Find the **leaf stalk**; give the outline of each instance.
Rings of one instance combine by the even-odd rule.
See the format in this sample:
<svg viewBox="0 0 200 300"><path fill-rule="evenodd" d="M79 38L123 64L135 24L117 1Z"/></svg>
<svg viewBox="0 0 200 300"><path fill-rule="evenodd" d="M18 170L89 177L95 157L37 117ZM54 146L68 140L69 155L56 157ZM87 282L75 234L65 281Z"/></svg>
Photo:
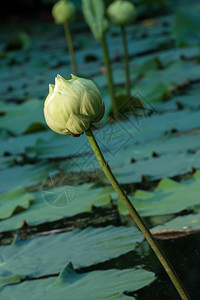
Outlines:
<svg viewBox="0 0 200 300"><path fill-rule="evenodd" d="M65 22L64 25L65 34L68 46L69 53L70 55L71 63L74 76L75 74L76 76L78 72L77 67L74 51L72 39L69 23L67 22Z"/></svg>
<svg viewBox="0 0 200 300"><path fill-rule="evenodd" d="M105 36L105 34L104 33L100 41L101 43L103 54L104 62L106 70L106 73L108 85L109 94L111 99L112 105L113 114L116 120L118 116L118 111L114 88L112 72L111 67L108 50L107 44Z"/></svg>
<svg viewBox="0 0 200 300"><path fill-rule="evenodd" d="M107 164L92 131L89 128L85 133L96 157L103 171L116 192L125 205L134 221L148 242L167 273L173 284L180 296L182 300L191 300L180 280L170 263L157 242L135 208L124 192L121 188L118 182L112 172L110 168Z"/></svg>
<svg viewBox="0 0 200 300"><path fill-rule="evenodd" d="M127 93L128 100L131 96L131 92L130 75L129 64L128 49L127 45L126 34L125 27L123 26L121 26L121 32L123 45L124 53L124 59L125 75L125 85Z"/></svg>

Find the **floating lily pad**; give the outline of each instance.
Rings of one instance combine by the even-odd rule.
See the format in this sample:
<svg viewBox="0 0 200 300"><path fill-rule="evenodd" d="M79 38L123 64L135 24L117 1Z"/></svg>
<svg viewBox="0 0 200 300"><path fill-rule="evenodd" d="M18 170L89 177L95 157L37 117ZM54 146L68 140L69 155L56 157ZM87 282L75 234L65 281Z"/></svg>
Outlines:
<svg viewBox="0 0 200 300"><path fill-rule="evenodd" d="M23 187L19 187L6 193L0 195L0 220L5 219L10 217L14 214L19 213L19 212L27 209L35 199L34 195L26 192L26 191Z"/></svg>
<svg viewBox="0 0 200 300"><path fill-rule="evenodd" d="M83 154L85 152L81 150L81 149L84 144L88 144L87 139L86 141L86 136L81 136L77 139L71 137L67 135L63 135L53 134L52 138L43 140L44 139L38 139L35 143L35 145L30 147L26 147L26 154L30 157L37 157L41 159L63 157L68 157L74 155L78 155L78 151L82 151ZM89 149L89 144L88 147Z"/></svg>
<svg viewBox="0 0 200 300"><path fill-rule="evenodd" d="M16 187L21 186L27 187L32 186L44 181L48 176L50 173L54 173L58 171L56 169L54 165L54 164L46 162L45 160L34 165L17 166L10 168L0 170L1 183L0 192L6 192Z"/></svg>
<svg viewBox="0 0 200 300"><path fill-rule="evenodd" d="M71 262L62 270L57 278L53 277L38 280L26 281L20 284L5 287L0 293L3 299L16 299L16 297L20 299L43 299L55 300L70 299L88 300L101 299L118 300L125 299L123 300L130 299L123 292L128 291L135 291L151 283L155 278L153 273L142 269L138 270L133 269L121 270L112 269L105 271L96 271L80 274L76 273ZM132 297L131 299L136 299Z"/></svg>
<svg viewBox="0 0 200 300"><path fill-rule="evenodd" d="M199 229L200 231L200 214L189 214L191 215L181 216L180 216L162 225L157 226L152 229L152 232L155 232L159 230L177 229L190 230Z"/></svg>
<svg viewBox="0 0 200 300"><path fill-rule="evenodd" d="M123 139L120 146L120 140L116 141L119 144L115 144L119 147L114 146L115 141L110 148L114 151L107 149L104 154L107 160L113 168L125 168L125 164L130 166L133 161L132 168L132 179L136 180L141 179L141 175L145 173L148 167L145 167L145 165L149 165L155 161L154 157L162 157L163 154L174 154L191 152L196 149L200 148L200 134L190 134L188 135L175 136L171 135L167 136L160 139L154 140L147 142L136 144L135 145L134 141ZM102 173L98 162L93 154L89 153L87 156L77 157L73 157L71 160L61 163L60 168L67 172L71 171L75 172L86 171L84 172L94 171ZM149 169L147 175L150 175L155 169L154 167L152 172L150 168ZM145 168L141 169L141 164L143 164ZM187 162L184 162L183 165L187 166ZM150 158L150 161L145 160ZM165 160L167 164L167 157ZM169 176L167 173L165 176ZM163 167L163 172L165 169ZM143 161L140 163L138 162Z"/></svg>
<svg viewBox="0 0 200 300"><path fill-rule="evenodd" d="M200 34L200 27L199 23L200 17L200 12L196 10L184 10L182 9L177 12L173 29L172 34L174 34L176 38L176 42L177 46L194 45L199 44Z"/></svg>
<svg viewBox="0 0 200 300"><path fill-rule="evenodd" d="M17 106L13 106L12 104L11 108L7 112L5 116L0 117L1 122L0 123L0 128L5 129L17 135L27 132L32 132L46 129L47 127L45 124L43 113L43 108L44 104L43 101L42 101L35 99L34 100L30 100L24 103Z"/></svg>
<svg viewBox="0 0 200 300"><path fill-rule="evenodd" d="M190 172L195 168L200 170L200 150L195 153L171 153L163 155L159 157L153 157L147 160L135 162L135 163L124 165L117 168L113 169L113 172L118 179L120 183L127 183L125 184L136 182L141 182L142 176L146 176L146 180L155 180L160 179L164 177L172 177ZM104 181L107 181L106 177Z"/></svg>
<svg viewBox="0 0 200 300"><path fill-rule="evenodd" d="M49 130L47 131L45 131L28 134L21 136L13 137L8 137L8 138L1 141L0 142L0 155L3 155L4 153L8 153L11 155L22 154L26 153L25 152L26 147L30 147L34 145L37 141L37 140L41 139L45 141L50 139L54 135L56 134Z"/></svg>
<svg viewBox="0 0 200 300"><path fill-rule="evenodd" d="M112 195L113 191L112 187L100 188L96 188L91 184L83 184L79 186L67 186L59 187L47 190L44 188L37 192L33 193L35 200L29 208L29 209L21 212L17 214L6 220L1 221L0 224L1 231L5 231L10 230L21 228L23 224L24 220L26 220L30 226L41 224L41 223L54 221L65 217L69 217L85 212L90 212L93 205L97 206L110 205L110 195Z"/></svg>
<svg viewBox="0 0 200 300"><path fill-rule="evenodd" d="M95 228L89 227L83 230L77 229L71 232L56 234L52 234L48 236L43 236L24 241L17 239L10 245L0 247L1 253L1 260L2 268L0 272L0 277L5 277L5 274L18 274L23 278L26 276L35 277L57 273L67 261L73 261L74 265L79 267L92 265L118 256L134 249L143 239L143 235L138 229L134 228L108 226L104 228ZM51 263L55 260L56 258L56 263Z"/></svg>
<svg viewBox="0 0 200 300"><path fill-rule="evenodd" d="M1 157L0 155L0 170L2 169L6 169L4 168L9 167L13 165L15 160L15 157L13 156L9 156Z"/></svg>
<svg viewBox="0 0 200 300"><path fill-rule="evenodd" d="M172 96L171 92L170 91L170 87L169 83L168 85L162 82L159 79L154 82L149 82L151 83L146 84L146 86L137 86L132 90L132 94L134 95L136 94L137 96L137 91L141 91L142 93L142 99L140 100L146 99L149 103L153 104L157 103L162 102L171 98Z"/></svg>
<svg viewBox="0 0 200 300"><path fill-rule="evenodd" d="M180 183L166 178L163 178L159 183L157 187L153 192L149 192L140 190L136 191L134 197L130 197L131 201L142 216L149 216L164 215L176 213L186 209L192 209L192 207L199 204L200 202L199 183L200 185L200 171L197 171L191 179L185 181ZM118 205L119 212L126 215L127 210L123 204L119 200Z"/></svg>

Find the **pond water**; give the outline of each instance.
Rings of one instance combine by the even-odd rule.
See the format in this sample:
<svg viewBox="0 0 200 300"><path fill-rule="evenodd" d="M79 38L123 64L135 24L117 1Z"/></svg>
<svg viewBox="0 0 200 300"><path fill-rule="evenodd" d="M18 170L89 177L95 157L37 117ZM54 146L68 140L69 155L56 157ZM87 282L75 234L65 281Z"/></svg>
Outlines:
<svg viewBox="0 0 200 300"><path fill-rule="evenodd" d="M169 240L159 240L159 244L166 253L168 258L179 276L182 282L185 286L191 298L195 300L200 299L200 291L199 287L200 279L200 233L196 233L185 237ZM149 245L145 241L142 246L136 250L137 257L145 268L152 271L156 273L157 278L152 284L138 291L134 294L138 300L166 300L176 300L180 299L170 281L164 270L151 250Z"/></svg>
<svg viewBox="0 0 200 300"><path fill-rule="evenodd" d="M134 292L125 293L130 296L134 296L138 300L179 300L180 298L176 290L172 284L168 276L154 254L149 245L145 240L144 242L139 245L137 249L121 256L103 263L79 270L80 273L87 271L98 270L104 270L112 268L122 269L129 268L142 268L154 272L156 276L156 280L152 284ZM167 256L188 292L192 300L196 300L200 299L200 291L199 287L200 281L200 233L196 233L183 237L174 239L162 240L158 240L158 242Z"/></svg>

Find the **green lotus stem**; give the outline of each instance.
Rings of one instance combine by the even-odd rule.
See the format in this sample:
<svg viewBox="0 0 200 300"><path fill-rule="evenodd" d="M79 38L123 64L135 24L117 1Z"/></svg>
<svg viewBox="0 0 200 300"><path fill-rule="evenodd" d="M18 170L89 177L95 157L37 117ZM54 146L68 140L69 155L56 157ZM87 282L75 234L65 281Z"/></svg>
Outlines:
<svg viewBox="0 0 200 300"><path fill-rule="evenodd" d="M78 72L77 69L76 59L75 58L73 45L72 40L69 24L68 22L65 22L64 25L65 34L68 46L68 48L70 56L72 67L74 75L77 75Z"/></svg>
<svg viewBox="0 0 200 300"><path fill-rule="evenodd" d="M102 48L103 52L104 63L106 68L106 72L108 85L109 94L112 102L112 107L114 116L117 120L118 115L118 111L117 104L115 96L113 81L112 73L109 56L107 44L106 39L104 33L103 36L100 41L101 43Z"/></svg>
<svg viewBox="0 0 200 300"><path fill-rule="evenodd" d="M180 280L166 257L163 253L161 249L148 228L145 224L143 220L138 213L135 208L121 188L118 182L114 176L110 168L107 164L104 158L95 138L91 130L89 128L86 132L87 137L97 159L103 171L113 187L116 192L128 210L134 221L137 225L149 243L167 273L179 294L182 300L191 300Z"/></svg>
<svg viewBox="0 0 200 300"><path fill-rule="evenodd" d="M124 52L124 56L125 72L126 80L125 85L127 93L127 97L130 98L131 94L130 89L130 79L129 64L128 51L126 38L126 34L125 27L123 26L121 26L121 32L123 44Z"/></svg>

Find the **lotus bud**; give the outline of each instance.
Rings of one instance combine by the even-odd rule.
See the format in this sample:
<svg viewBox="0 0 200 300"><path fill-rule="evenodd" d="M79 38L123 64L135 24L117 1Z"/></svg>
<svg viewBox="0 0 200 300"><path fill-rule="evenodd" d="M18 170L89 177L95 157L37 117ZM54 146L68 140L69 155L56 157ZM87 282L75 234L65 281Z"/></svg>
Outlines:
<svg viewBox="0 0 200 300"><path fill-rule="evenodd" d="M54 131L60 134L64 135L69 134L73 136L78 136L83 133L93 125L92 123L98 121L102 118L104 111L104 106L102 102L101 94L94 82L88 79L81 78L71 75L72 79L66 80L59 75L55 79L55 85L49 84L49 93L45 101L44 106L44 114L47 125Z"/></svg>
<svg viewBox="0 0 200 300"><path fill-rule="evenodd" d="M121 26L127 26L134 22L136 18L136 12L134 4L131 2L130 1L116 0L108 6L107 13L111 21L114 25Z"/></svg>
<svg viewBox="0 0 200 300"><path fill-rule="evenodd" d="M52 10L52 14L57 24L61 24L66 22L70 22L74 20L76 10L74 4L66 0L60 0L53 6Z"/></svg>

